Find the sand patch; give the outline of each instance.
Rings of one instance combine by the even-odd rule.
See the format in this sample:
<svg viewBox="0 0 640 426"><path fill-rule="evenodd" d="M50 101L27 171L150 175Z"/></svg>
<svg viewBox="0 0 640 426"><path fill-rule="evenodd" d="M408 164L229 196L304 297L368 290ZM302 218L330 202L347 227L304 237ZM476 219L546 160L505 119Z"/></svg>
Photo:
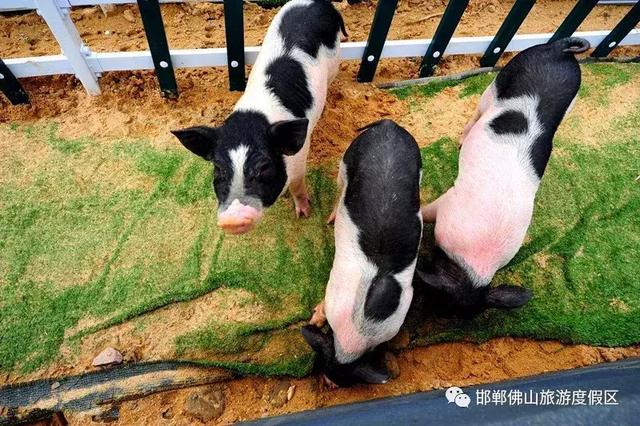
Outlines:
<svg viewBox="0 0 640 426"><path fill-rule="evenodd" d="M480 96L460 97L461 86L447 87L432 98L417 97L414 103L410 97L408 100L410 105L410 113L400 118L400 123L412 132L418 143L421 147L425 146L438 139L446 137L458 140L466 124L473 116Z"/></svg>
<svg viewBox="0 0 640 426"><path fill-rule="evenodd" d="M147 50L148 46L137 7L129 5L117 6L105 16L97 6L72 8L71 16L84 42L95 52ZM193 2L185 4L163 4L161 8L169 45L173 49L225 47L223 5ZM0 23L0 44L3 48L2 57L7 58L58 54L60 49L43 20L33 12L4 17ZM389 40L432 38L447 3L445 0L404 0L399 3L389 34ZM495 33L511 8L513 1L483 0L471 0L456 31L454 36L490 35ZM519 32L523 34L553 32L562 21L575 2L568 0L546 0L537 2ZM365 1L356 5L349 5L345 2L334 3L343 15L350 41L367 40L377 2ZM264 9L257 5L248 3L244 7L244 25L246 46L260 45L273 17L280 8ZM597 6L581 26L580 31L597 30L613 28L629 8L621 6Z"/></svg>
<svg viewBox="0 0 640 426"><path fill-rule="evenodd" d="M248 324L267 320L273 318L273 312L268 311L253 294L241 289L227 289L223 288L191 301L174 303L127 322L98 331L82 338L79 343L68 339L73 335L103 322L104 318L84 318L75 328L67 330L65 342L61 348L61 358L53 365L21 377L21 381L39 377L65 376L95 370L91 365L92 358L107 347L114 347L121 351L126 362L176 359L175 344L176 337L201 328L213 322L228 322Z"/></svg>
<svg viewBox="0 0 640 426"><path fill-rule="evenodd" d="M596 363L613 361L625 357L640 355L640 347L617 349L576 345L563 345L555 341L528 341L523 339L499 338L481 344L465 343L447 343L400 352L397 358L400 369L400 377L383 386L368 386L364 385L332 391L322 387L317 376L300 379L284 379L296 388L291 400L281 407L276 407L268 401L269 392L283 380L278 378L263 378L253 377L227 381L224 387L226 411L216 420L216 424L226 424L238 421L277 415L359 401L443 388L454 385L463 387L511 378L522 377L553 371L585 366ZM114 424L123 425L146 423L152 424L162 421L162 414L168 410L172 413L171 423L178 425L188 425L191 419L186 416L183 409L186 399L192 390L180 390L155 395L134 401L126 402L120 407L120 419ZM71 415L70 424L82 424L82 416Z"/></svg>
<svg viewBox="0 0 640 426"><path fill-rule="evenodd" d="M617 132L612 133L612 129L616 128L616 122L632 114L636 114L640 107L640 78L636 73L632 77L630 82L613 88L605 93L590 93L586 96L579 98L573 111L569 113L559 128L557 137L566 138L581 144L597 147L621 138L635 136L627 129L618 127ZM594 92L598 86L598 78L588 72L589 67L583 67L585 83L593 87Z"/></svg>

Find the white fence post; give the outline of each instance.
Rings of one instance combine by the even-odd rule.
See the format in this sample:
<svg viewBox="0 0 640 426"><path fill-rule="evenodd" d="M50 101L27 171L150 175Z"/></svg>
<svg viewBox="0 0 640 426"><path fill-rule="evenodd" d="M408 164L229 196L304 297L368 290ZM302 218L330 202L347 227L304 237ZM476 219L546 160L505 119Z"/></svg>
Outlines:
<svg viewBox="0 0 640 426"><path fill-rule="evenodd" d="M60 46L64 56L67 57L76 76L90 95L100 95L100 89L96 74L90 67L87 57L90 53L89 49L84 45L76 28L70 16L70 5L68 0L35 0L38 14L44 19Z"/></svg>

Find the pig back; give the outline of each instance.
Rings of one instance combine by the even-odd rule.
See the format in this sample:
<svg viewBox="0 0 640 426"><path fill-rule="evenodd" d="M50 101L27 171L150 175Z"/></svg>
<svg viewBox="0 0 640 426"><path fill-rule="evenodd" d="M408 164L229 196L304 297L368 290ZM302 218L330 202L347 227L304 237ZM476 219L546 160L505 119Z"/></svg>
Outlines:
<svg viewBox="0 0 640 426"><path fill-rule="evenodd" d="M523 51L514 57L496 77L495 86L498 100L519 97L524 95L535 96L539 98L538 113L543 125L556 129L579 89L581 81L581 74L579 65L573 54L566 51L567 39L563 39L550 44L537 45Z"/></svg>
<svg viewBox="0 0 640 426"><path fill-rule="evenodd" d="M420 207L419 184L421 169L421 156L415 140L407 131L390 120L384 120L371 125L355 139L344 155L344 161L347 182L344 203L350 218L359 230L359 243L364 254L376 264L381 272L394 273L401 271L414 261L421 236L422 226L419 215Z"/></svg>
<svg viewBox="0 0 640 426"><path fill-rule="evenodd" d="M552 150L552 142L556 131L575 98L581 83L581 71L573 52L569 47L574 43L576 39L568 38L548 44L534 46L516 55L497 76L494 83L497 104L511 104L514 99L530 99L536 102L535 110L536 118L540 125L540 132L530 149L529 156L537 176L540 180L543 175Z"/></svg>

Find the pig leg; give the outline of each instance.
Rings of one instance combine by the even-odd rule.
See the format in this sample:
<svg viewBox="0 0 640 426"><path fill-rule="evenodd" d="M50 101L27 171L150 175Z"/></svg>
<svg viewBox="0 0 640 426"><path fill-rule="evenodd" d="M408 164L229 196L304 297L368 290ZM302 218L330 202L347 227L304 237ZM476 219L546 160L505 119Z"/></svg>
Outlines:
<svg viewBox="0 0 640 426"><path fill-rule="evenodd" d="M327 220L326 224L329 225L333 225L335 222L337 211L337 203L332 212Z"/></svg>
<svg viewBox="0 0 640 426"><path fill-rule="evenodd" d="M442 199L443 195L434 201L425 205L421 207L421 211L423 218L424 223L436 223L437 212L438 206Z"/></svg>
<svg viewBox="0 0 640 426"><path fill-rule="evenodd" d="M335 78L338 75L339 71L339 58L335 58L337 59L329 59L328 81L329 85Z"/></svg>
<svg viewBox="0 0 640 426"><path fill-rule="evenodd" d="M578 96L576 95L573 99L566 111L565 114L565 116L571 112L575 106L577 99Z"/></svg>
<svg viewBox="0 0 640 426"><path fill-rule="evenodd" d="M327 320L326 315L324 309L324 301L323 301L315 307L314 312L310 321L309 320L309 324L314 325L319 328L321 328L325 325Z"/></svg>
<svg viewBox="0 0 640 426"><path fill-rule="evenodd" d="M310 216L311 210L310 203L310 199L306 188L306 184L305 179L303 174L302 177L296 180L291 182L289 188L294 200L294 206L297 218L304 217L306 218Z"/></svg>
<svg viewBox="0 0 640 426"><path fill-rule="evenodd" d="M323 374L321 379L322 383L326 389L331 390L335 390L339 388L338 386L325 375Z"/></svg>
<svg viewBox="0 0 640 426"><path fill-rule="evenodd" d="M345 178L343 165L342 161L339 166L337 181L337 191L339 199L335 203L334 207L327 221L328 225L334 224L336 217L338 207L340 202L339 200L341 196L344 186L344 178Z"/></svg>
<svg viewBox="0 0 640 426"><path fill-rule="evenodd" d="M311 128L303 147L297 154L287 160L287 172L290 177L289 191L293 198L296 213L296 217L309 217L311 212L310 203L310 199L307 191L305 179L306 169L306 161L309 149Z"/></svg>

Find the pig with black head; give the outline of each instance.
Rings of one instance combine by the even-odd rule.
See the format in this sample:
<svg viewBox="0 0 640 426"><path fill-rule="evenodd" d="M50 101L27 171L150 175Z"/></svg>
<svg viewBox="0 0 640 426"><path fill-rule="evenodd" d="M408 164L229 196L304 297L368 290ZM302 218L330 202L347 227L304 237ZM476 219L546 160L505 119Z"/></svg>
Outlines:
<svg viewBox="0 0 640 426"><path fill-rule="evenodd" d="M551 153L554 134L564 117L572 108L581 82L581 71L574 54L586 51L590 47L587 40L572 37L529 48L518 54L508 63L482 95L475 116L467 126L461 139L458 176L453 187L435 201L422 208L424 222L435 222L436 249L428 269L418 272L419 277L443 299L440 307L453 316L472 318L488 308L516 308L528 302L532 296L531 291L522 287L504 284L494 287L489 286L495 273L510 262L522 245L532 218L535 197Z"/></svg>
<svg viewBox="0 0 640 426"><path fill-rule="evenodd" d="M325 378L336 386L347 386L358 382L383 383L389 379L389 374L373 349L394 337L403 323L413 296L412 282L422 231L419 190L421 171L421 156L415 140L406 130L388 119L368 125L348 148L340 164L338 178L340 196L332 217L335 223L335 256L323 303L318 306L310 324L302 329L303 337L317 353ZM326 333L320 330L326 320L331 329Z"/></svg>
<svg viewBox="0 0 640 426"><path fill-rule="evenodd" d="M310 202L305 182L306 164L311 134L324 108L328 85L338 72L340 37L346 34L342 17L328 0L292 0L283 7L272 21L248 80L246 90L225 122L220 127L198 126L172 132L187 149L213 163L214 169L213 185L218 201L218 225L229 233L240 234L251 230L262 217L264 209L272 205L287 188L293 196L297 217L310 215Z"/></svg>

